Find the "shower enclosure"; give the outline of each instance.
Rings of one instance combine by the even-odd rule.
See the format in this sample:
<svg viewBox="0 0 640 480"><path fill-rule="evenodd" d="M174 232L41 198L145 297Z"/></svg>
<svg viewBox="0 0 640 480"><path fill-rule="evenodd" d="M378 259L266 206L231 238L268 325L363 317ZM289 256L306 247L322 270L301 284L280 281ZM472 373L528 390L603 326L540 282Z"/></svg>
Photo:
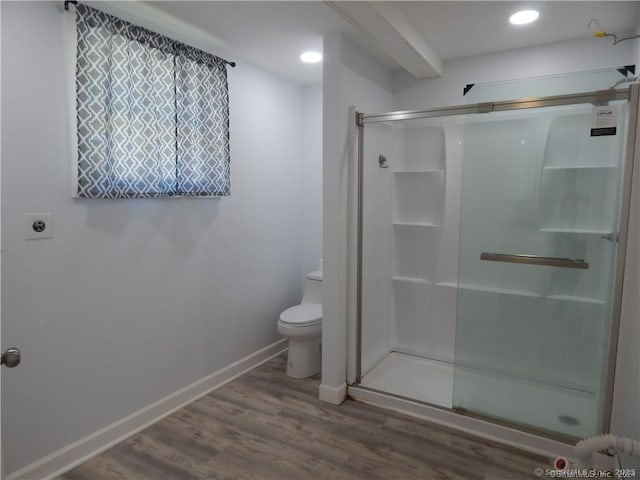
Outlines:
<svg viewBox="0 0 640 480"><path fill-rule="evenodd" d="M639 85L629 88L417 111L357 115L359 139L358 276L357 364L354 384L361 388L469 415L559 439L574 439L608 431L621 293L638 104Z"/></svg>

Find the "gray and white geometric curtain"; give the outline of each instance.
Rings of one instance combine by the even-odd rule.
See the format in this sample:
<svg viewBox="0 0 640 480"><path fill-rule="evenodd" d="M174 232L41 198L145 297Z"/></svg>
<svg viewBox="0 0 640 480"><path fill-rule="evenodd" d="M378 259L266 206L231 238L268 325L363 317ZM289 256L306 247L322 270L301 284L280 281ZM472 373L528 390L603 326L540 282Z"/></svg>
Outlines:
<svg viewBox="0 0 640 480"><path fill-rule="evenodd" d="M86 6L80 3L76 9L77 51L76 77L78 156L78 196L92 198L142 198L168 196L224 196L230 193L229 108L226 64L225 60Z"/></svg>

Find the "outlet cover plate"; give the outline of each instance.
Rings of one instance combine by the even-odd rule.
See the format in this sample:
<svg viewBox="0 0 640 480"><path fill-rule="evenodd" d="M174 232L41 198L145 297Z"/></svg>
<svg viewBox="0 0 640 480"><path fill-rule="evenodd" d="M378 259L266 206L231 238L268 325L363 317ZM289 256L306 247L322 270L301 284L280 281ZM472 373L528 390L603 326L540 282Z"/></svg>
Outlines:
<svg viewBox="0 0 640 480"><path fill-rule="evenodd" d="M53 230L52 213L29 213L24 215L24 221L25 237L27 240L44 239L51 239L53 236ZM40 222L40 228L45 227L40 231L36 231L33 225L37 223Z"/></svg>

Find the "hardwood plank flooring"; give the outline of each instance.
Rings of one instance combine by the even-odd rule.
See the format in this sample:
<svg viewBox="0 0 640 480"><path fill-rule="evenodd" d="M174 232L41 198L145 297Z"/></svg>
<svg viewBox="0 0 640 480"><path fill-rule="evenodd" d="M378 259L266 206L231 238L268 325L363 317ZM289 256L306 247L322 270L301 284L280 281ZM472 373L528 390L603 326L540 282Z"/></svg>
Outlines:
<svg viewBox="0 0 640 480"><path fill-rule="evenodd" d="M503 480L533 479L535 467L549 468L551 460L395 412L347 399L341 406L333 406L317 400L319 376L299 381L285 376L286 356L279 356L182 409L61 476L59 480L299 480L309 479L330 480Z"/></svg>

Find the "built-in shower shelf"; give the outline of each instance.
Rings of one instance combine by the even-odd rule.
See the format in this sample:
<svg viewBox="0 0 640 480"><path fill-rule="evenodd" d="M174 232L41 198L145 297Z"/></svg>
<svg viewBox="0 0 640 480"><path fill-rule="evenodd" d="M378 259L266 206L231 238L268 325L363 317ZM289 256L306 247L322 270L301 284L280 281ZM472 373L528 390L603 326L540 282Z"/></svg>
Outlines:
<svg viewBox="0 0 640 480"><path fill-rule="evenodd" d="M400 172L394 172L393 205L393 218L395 222L403 223L442 224L445 187L444 171L412 171L404 170Z"/></svg>
<svg viewBox="0 0 640 480"><path fill-rule="evenodd" d="M397 175L411 175L418 174L416 175L425 174L444 174L444 170L440 169L429 169L425 170L405 170L395 171L394 174Z"/></svg>
<svg viewBox="0 0 640 480"><path fill-rule="evenodd" d="M584 229L562 228L542 228L538 230L542 232L561 233L585 234L602 235L611 235L614 233L610 230L588 229Z"/></svg>
<svg viewBox="0 0 640 480"><path fill-rule="evenodd" d="M619 172L616 166L606 165L582 165L565 165L561 166L549 165L543 167L542 172L539 205L540 213L540 226L542 231L576 230L572 233L593 233L611 230L611 219L616 217L616 194L619 178Z"/></svg>
<svg viewBox="0 0 640 480"><path fill-rule="evenodd" d="M442 126L437 126L417 125L413 122L412 125L405 125L396 130L396 138L394 144L394 168L400 171L412 171L435 170L443 168L445 164L446 152L445 132Z"/></svg>
<svg viewBox="0 0 640 480"><path fill-rule="evenodd" d="M605 301L598 299L586 297L580 297L564 295L547 295L547 299L557 300L571 302L575 302L592 304L599 305L605 305Z"/></svg>
<svg viewBox="0 0 640 480"><path fill-rule="evenodd" d="M403 227L430 227L439 228L442 226L439 224L432 223L426 222L421 222L399 221L394 221L393 224L394 226Z"/></svg>
<svg viewBox="0 0 640 480"><path fill-rule="evenodd" d="M430 285L431 283L425 279L413 277L396 276L392 276L392 280L398 282L402 282L418 284L425 285Z"/></svg>
<svg viewBox="0 0 640 480"><path fill-rule="evenodd" d="M474 285L460 285L454 282L436 282L437 286L453 288L458 288L461 290L466 290L493 293L524 296L534 298L544 298L553 300L601 305L606 303L602 300L590 297L581 297L568 295L552 294L544 296L533 292L524 291L500 288L498 287L486 287Z"/></svg>
<svg viewBox="0 0 640 480"><path fill-rule="evenodd" d="M549 165L543 167L543 170L567 170L588 169L613 169L617 168L617 165Z"/></svg>
<svg viewBox="0 0 640 480"><path fill-rule="evenodd" d="M439 282L435 285L444 287L457 288L460 290L464 290L481 292L503 294L510 295L523 296L537 298L541 298L542 295L532 292L519 290L509 289L498 287L484 286L464 284L460 284L449 282Z"/></svg>

